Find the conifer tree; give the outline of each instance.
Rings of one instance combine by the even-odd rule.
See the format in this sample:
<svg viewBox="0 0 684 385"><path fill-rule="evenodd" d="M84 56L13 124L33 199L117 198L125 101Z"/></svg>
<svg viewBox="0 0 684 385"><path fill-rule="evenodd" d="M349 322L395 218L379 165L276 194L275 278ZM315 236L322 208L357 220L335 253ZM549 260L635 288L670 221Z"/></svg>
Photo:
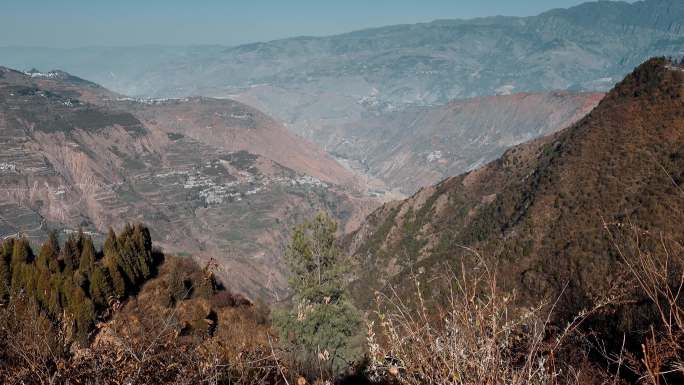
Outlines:
<svg viewBox="0 0 684 385"><path fill-rule="evenodd" d="M52 274L50 278L50 291L47 300L47 310L50 315L55 318L61 316L63 305L62 298L61 294L62 290L63 275L58 273L59 274Z"/></svg>
<svg viewBox="0 0 684 385"><path fill-rule="evenodd" d="M113 229L110 228L104 244L103 251L104 255L103 264L106 268L110 278L114 295L119 298L123 298L126 294L126 284L120 268L121 258L119 254L117 237Z"/></svg>
<svg viewBox="0 0 684 385"><path fill-rule="evenodd" d="M32 268L27 264L33 260L33 253L28 240L24 237L13 241L13 249L11 261L11 288L13 292L17 293L21 291L26 291L32 288L33 279L32 274Z"/></svg>
<svg viewBox="0 0 684 385"><path fill-rule="evenodd" d="M118 266L110 263L107 267L108 272L111 279L113 291L117 298L122 298L126 296L127 292L125 280L123 275Z"/></svg>
<svg viewBox="0 0 684 385"><path fill-rule="evenodd" d="M283 339L302 349L299 358L305 362L313 361L320 354L328 358L328 370L336 371L360 356L361 315L346 297L344 277L349 268L336 245L336 223L326 215L321 213L312 220L296 227L286 251L286 261L291 273L289 284L294 293L296 307L288 312L280 312L273 320Z"/></svg>
<svg viewBox="0 0 684 385"><path fill-rule="evenodd" d="M90 295L95 305L100 308L105 308L108 304L109 298L114 295L114 290L110 281L107 271L98 265L96 265L93 269L90 282Z"/></svg>
<svg viewBox="0 0 684 385"><path fill-rule="evenodd" d="M21 237L13 242L12 265L20 263L30 263L33 259L33 253L29 241L25 237Z"/></svg>
<svg viewBox="0 0 684 385"><path fill-rule="evenodd" d="M134 245L129 232L124 232L118 237L119 249L119 265L124 274L128 284L132 286L136 285L139 281L140 274Z"/></svg>
<svg viewBox="0 0 684 385"><path fill-rule="evenodd" d="M89 277L93 270L95 263L95 258L96 252L91 237L84 237L82 241L82 249L79 264L79 270L84 276Z"/></svg>
<svg viewBox="0 0 684 385"><path fill-rule="evenodd" d="M36 299L41 308L46 309L48 308L50 299L50 295L52 291L51 284L51 274L48 268L40 268L36 267L36 271L35 273L37 281L36 284Z"/></svg>
<svg viewBox="0 0 684 385"><path fill-rule="evenodd" d="M87 296L81 287L74 284L67 284L65 288L65 292L69 309L69 312L75 322L75 335L78 341L82 343L86 343L90 331L93 330L95 318L95 309L92 301Z"/></svg>
<svg viewBox="0 0 684 385"><path fill-rule="evenodd" d="M104 252L106 256L107 254L111 255L115 253L118 247L117 244L117 240L116 235L113 229L110 227L108 231L108 233L107 237L103 246L103 252Z"/></svg>
<svg viewBox="0 0 684 385"><path fill-rule="evenodd" d="M137 224L134 228L132 236L136 251L137 257L138 270L140 270L141 278L147 280L151 275L151 268L152 264L151 247L152 243L150 234L148 229L141 224Z"/></svg>
<svg viewBox="0 0 684 385"><path fill-rule="evenodd" d="M61 259L64 265L64 271L68 273L72 273L78 266L78 257L79 253L78 240L74 235L70 235L67 239L61 251Z"/></svg>
<svg viewBox="0 0 684 385"><path fill-rule="evenodd" d="M12 259L11 258L13 251L15 239L13 238L9 238L7 239L6 239L2 242L2 246L0 250L0 256L4 257L8 262Z"/></svg>
<svg viewBox="0 0 684 385"><path fill-rule="evenodd" d="M52 230L48 235L48 239L42 246L39 252L37 260L37 267L56 272L53 268L58 265L58 261L60 253L60 249L59 244L56 233Z"/></svg>

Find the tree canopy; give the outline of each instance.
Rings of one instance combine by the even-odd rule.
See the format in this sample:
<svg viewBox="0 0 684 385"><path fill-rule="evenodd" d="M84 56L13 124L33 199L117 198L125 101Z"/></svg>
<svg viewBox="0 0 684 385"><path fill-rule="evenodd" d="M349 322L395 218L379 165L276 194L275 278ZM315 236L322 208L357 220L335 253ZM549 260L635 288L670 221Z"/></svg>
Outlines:
<svg viewBox="0 0 684 385"><path fill-rule="evenodd" d="M35 257L29 241L26 237L5 239L0 246L0 303L27 299L35 303L41 314L49 319L65 321L72 339L85 342L94 327L98 314L107 308L114 301L123 299L137 290L144 281L150 278L155 268L150 231L141 224L131 225L127 224L119 236L111 229L102 251L97 251L91 237L80 231L69 234L61 247L56 232L50 232L47 239L41 246L37 257Z"/></svg>

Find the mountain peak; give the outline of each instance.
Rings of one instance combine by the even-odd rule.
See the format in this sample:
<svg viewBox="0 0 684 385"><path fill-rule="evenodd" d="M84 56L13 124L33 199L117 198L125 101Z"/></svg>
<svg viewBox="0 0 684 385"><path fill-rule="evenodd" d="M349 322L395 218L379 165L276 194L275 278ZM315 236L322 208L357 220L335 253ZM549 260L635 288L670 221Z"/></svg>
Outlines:
<svg viewBox="0 0 684 385"><path fill-rule="evenodd" d="M684 68L682 64L670 59L661 57L659 58L653 58L640 65L621 82L616 85L609 95L612 97L633 96L635 97L646 96L650 97L661 96L669 97L673 99L681 98L682 92L682 85L684 82Z"/></svg>

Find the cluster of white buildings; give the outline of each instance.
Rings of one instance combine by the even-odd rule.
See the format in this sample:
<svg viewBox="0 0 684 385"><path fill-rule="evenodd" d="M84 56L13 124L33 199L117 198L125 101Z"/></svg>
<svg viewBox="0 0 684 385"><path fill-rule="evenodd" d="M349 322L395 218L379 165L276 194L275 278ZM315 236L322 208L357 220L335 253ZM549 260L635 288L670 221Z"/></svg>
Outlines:
<svg viewBox="0 0 684 385"><path fill-rule="evenodd" d="M160 105L170 103L184 103L190 101L190 98L139 98L124 97L115 99L118 101L122 101L133 102L138 104L153 105Z"/></svg>
<svg viewBox="0 0 684 385"><path fill-rule="evenodd" d="M15 164L6 162L0 162L0 172L17 172L17 168Z"/></svg>
<svg viewBox="0 0 684 385"><path fill-rule="evenodd" d="M51 72L44 73L37 71L25 71L24 74L33 78L50 78L48 79L54 78L58 78L60 75L60 73L55 71L49 71Z"/></svg>
<svg viewBox="0 0 684 385"><path fill-rule="evenodd" d="M436 150L431 152L427 155L426 160L430 163L440 160L443 156L442 152L440 150Z"/></svg>
<svg viewBox="0 0 684 385"><path fill-rule="evenodd" d="M173 170L154 175L156 179L160 179L177 177L181 177L181 181L176 180L171 184L182 184L183 189L199 189L199 197L204 200L207 204L220 204L229 199L236 201L240 201L246 197L258 194L266 190L268 185L275 185L295 187L302 186L327 188L328 184L314 177L306 175L298 175L294 177L279 176L277 177L260 177L244 170L238 171L236 180L223 183L216 183L212 177L199 171ZM207 162L205 166L211 168L222 167L214 162Z"/></svg>

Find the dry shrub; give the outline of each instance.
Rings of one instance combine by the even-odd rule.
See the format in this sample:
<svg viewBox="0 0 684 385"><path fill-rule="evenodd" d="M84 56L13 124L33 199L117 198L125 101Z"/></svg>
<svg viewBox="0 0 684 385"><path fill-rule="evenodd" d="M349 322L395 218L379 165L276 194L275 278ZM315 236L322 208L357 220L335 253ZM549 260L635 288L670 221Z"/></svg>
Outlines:
<svg viewBox="0 0 684 385"><path fill-rule="evenodd" d="M619 355L610 358L620 363L638 376L641 383L654 385L678 383L684 383L684 246L677 240L662 233L646 230L630 223L622 224L604 225L621 259L638 284L639 296L649 302L652 310L648 312L648 330L641 331L643 336L640 352L623 352Z"/></svg>
<svg viewBox="0 0 684 385"><path fill-rule="evenodd" d="M0 383L7 384L44 384L53 383L56 370L64 365L68 356L68 347L64 331L60 329L58 325L39 313L37 304L27 298L22 296L7 304L0 304Z"/></svg>
<svg viewBox="0 0 684 385"><path fill-rule="evenodd" d="M586 383L579 370L566 365L562 367L553 357L564 347L566 340L591 313L609 301L602 301L593 309L581 313L555 336L549 334L549 305L522 309L514 303L513 296L503 293L497 285L496 275L481 261L479 268L469 269L462 268L460 277L456 273L442 279L448 291L443 305L426 304L420 280L415 277L415 303L392 290L390 296L378 293L376 319L368 324L369 373L372 379L380 382L406 384L464 384L548 385Z"/></svg>
<svg viewBox="0 0 684 385"><path fill-rule="evenodd" d="M212 305L215 307L233 307L246 306L252 304L248 299L241 295L233 293L227 290L223 290L216 293L211 299Z"/></svg>
<svg viewBox="0 0 684 385"><path fill-rule="evenodd" d="M210 336L205 329L198 330L186 317L193 316L194 310L203 308L202 304L186 304L191 311L184 314L176 308L153 307L153 311L134 301L103 328L90 348L81 350L71 359L69 367L58 373L59 383L114 384L272 384L280 382L279 363L278 358L267 342L268 338L263 329L248 328L250 321L234 309L221 309L216 315L217 321L200 316L199 322L218 322L217 330ZM232 321L232 324L220 325Z"/></svg>

